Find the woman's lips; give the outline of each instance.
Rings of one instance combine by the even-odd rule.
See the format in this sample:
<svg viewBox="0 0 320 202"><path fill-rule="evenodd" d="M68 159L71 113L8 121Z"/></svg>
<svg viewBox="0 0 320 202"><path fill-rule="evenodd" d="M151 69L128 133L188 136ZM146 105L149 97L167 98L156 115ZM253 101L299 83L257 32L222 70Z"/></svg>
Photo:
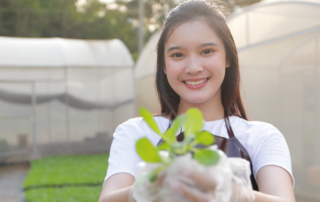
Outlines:
<svg viewBox="0 0 320 202"><path fill-rule="evenodd" d="M208 80L210 79L208 78L204 78L206 79L201 79L196 81L194 80L190 81L192 80L189 80L183 81L184 84L187 88L192 89L199 89L206 85Z"/></svg>

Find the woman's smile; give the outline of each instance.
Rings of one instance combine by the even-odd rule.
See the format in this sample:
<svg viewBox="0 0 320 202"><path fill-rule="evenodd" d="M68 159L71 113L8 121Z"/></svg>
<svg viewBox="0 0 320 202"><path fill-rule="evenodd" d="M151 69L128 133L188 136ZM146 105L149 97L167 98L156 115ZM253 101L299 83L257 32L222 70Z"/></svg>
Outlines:
<svg viewBox="0 0 320 202"><path fill-rule="evenodd" d="M205 86L207 83L209 79L209 78L200 79L194 78L196 79L192 79L184 80L183 82L187 88L197 90L195 89L199 89Z"/></svg>

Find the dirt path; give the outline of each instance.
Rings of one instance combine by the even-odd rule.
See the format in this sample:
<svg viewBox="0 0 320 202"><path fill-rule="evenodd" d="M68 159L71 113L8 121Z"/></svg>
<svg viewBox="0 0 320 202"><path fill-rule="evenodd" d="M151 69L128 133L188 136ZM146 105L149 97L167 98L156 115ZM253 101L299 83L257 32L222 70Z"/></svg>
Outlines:
<svg viewBox="0 0 320 202"><path fill-rule="evenodd" d="M0 166L0 200L4 202L24 202L24 194L22 190L22 185L23 181L25 178L29 169L29 165L25 164L21 165Z"/></svg>

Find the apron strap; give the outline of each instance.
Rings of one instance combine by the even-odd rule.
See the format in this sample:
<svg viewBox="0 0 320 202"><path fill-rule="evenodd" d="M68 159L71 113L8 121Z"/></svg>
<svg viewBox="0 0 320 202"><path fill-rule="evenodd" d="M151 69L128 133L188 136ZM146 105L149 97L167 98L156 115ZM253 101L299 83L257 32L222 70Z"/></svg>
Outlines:
<svg viewBox="0 0 320 202"><path fill-rule="evenodd" d="M240 142L235 136L230 123L229 117L225 114L225 121L227 132L228 132L229 140L234 142L240 149L240 154L242 159L243 158L250 162L250 166L251 172L250 178L253 190L259 191L259 189L256 181L254 176L253 169L253 164L250 157L248 153L244 147ZM228 154L228 153L229 152L225 153Z"/></svg>

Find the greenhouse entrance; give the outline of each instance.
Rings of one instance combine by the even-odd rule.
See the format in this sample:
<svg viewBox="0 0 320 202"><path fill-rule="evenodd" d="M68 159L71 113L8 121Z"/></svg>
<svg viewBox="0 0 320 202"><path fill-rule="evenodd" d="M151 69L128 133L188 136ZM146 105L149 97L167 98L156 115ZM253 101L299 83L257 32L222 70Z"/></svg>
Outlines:
<svg viewBox="0 0 320 202"><path fill-rule="evenodd" d="M133 61L128 50L120 40L92 40L46 39L25 39L5 37L0 37L0 126L2 130L0 137L0 163L5 164L27 161L33 158L62 154L83 154L108 152L112 139L112 135L117 125L134 116L135 107L134 102Z"/></svg>

